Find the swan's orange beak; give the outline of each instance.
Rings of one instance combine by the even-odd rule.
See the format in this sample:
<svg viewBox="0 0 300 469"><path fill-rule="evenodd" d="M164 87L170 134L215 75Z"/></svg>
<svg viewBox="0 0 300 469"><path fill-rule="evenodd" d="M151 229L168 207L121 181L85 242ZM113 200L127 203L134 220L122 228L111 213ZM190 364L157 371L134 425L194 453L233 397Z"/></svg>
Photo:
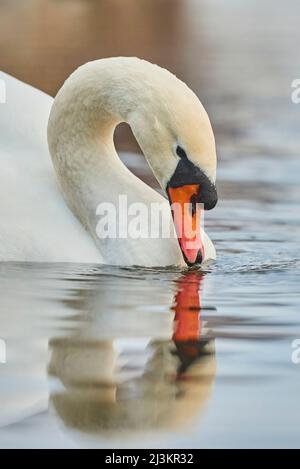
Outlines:
<svg viewBox="0 0 300 469"><path fill-rule="evenodd" d="M201 204L197 203L200 188L199 184L191 184L174 188L169 186L167 190L172 212L175 227L180 247L185 260L188 265L201 264L204 258L204 248L201 236L200 226L201 224Z"/></svg>

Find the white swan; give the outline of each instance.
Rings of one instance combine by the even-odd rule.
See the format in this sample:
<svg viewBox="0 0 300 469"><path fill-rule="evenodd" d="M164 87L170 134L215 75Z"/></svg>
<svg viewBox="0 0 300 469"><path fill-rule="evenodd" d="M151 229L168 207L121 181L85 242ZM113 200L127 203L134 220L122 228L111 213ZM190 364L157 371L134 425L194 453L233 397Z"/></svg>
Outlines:
<svg viewBox="0 0 300 469"><path fill-rule="evenodd" d="M114 129L123 120L129 124L152 170L171 202L176 201L181 203L195 197L209 209L216 204L215 176L216 172L216 156L214 138L208 117L199 100L186 85L165 69L136 58L110 58L87 63L74 72L65 83L54 100L43 93L3 73L0 78L6 87L6 103L0 106L0 261L86 262L120 265L165 266L190 264L215 258L215 249L207 235L201 231L201 244L196 253L187 248L184 236L178 241L174 238L130 238L100 239L96 231L98 219L97 207L100 202L118 203L119 194L126 194L128 203L141 202L148 207L154 202L168 204L167 200L131 173L118 157L113 142ZM49 117L48 141L53 164L49 156L46 132ZM171 209L165 214L172 224Z"/></svg>

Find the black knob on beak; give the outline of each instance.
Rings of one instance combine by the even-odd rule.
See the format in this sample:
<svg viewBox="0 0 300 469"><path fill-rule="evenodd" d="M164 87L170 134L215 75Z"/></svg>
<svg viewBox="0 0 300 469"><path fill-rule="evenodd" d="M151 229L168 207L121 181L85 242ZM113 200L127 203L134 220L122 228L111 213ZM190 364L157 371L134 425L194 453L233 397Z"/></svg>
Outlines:
<svg viewBox="0 0 300 469"><path fill-rule="evenodd" d="M198 202L204 204L204 209L206 210L210 210L214 208L216 206L218 199L216 187L207 179L208 180L202 183L203 184L199 183L199 195Z"/></svg>
<svg viewBox="0 0 300 469"><path fill-rule="evenodd" d="M210 180L203 171L192 163L187 157L179 159L181 160L178 163L174 173L167 186L173 188L180 187L186 185L198 184L199 190L196 201L203 204L205 210L210 210L214 208L217 203L218 199L216 187Z"/></svg>

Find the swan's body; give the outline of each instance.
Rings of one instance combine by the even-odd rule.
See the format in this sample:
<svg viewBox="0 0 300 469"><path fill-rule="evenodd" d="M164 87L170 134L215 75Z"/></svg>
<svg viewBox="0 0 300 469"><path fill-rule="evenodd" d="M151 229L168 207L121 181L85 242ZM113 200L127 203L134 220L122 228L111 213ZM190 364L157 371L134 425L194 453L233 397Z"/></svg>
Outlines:
<svg viewBox="0 0 300 469"><path fill-rule="evenodd" d="M0 261L49 261L102 262L101 256L89 235L64 202L58 186L47 146L47 125L53 98L1 72L0 77L6 83L6 103L0 105Z"/></svg>
<svg viewBox="0 0 300 469"><path fill-rule="evenodd" d="M163 186L172 175L178 162L174 156L168 158L165 146L171 145L159 119L159 108L149 109L149 102L155 99L151 82L157 80L157 76L151 77L151 70L159 71L158 78L168 90L179 81L168 72L139 59L105 59L87 64L71 75L54 101L51 97L5 74L0 74L6 85L6 103L0 106L0 261L84 262L103 263L114 265L140 265L149 266L184 265L184 260L176 238L101 239L96 235L97 217L96 212L98 203L107 202L117 204L119 195L126 194L128 203L141 202L150 207L152 202L168 204L167 200L132 174L117 156L113 143L114 128L121 121L129 122L156 177ZM215 250L209 238L203 233L205 260L215 258ZM210 160L210 155L204 154L205 173L214 180L215 162ZM48 137L54 170L47 145L47 125L50 114ZM150 127L155 139L150 139L145 130ZM137 112L137 100L145 99ZM145 80L149 75L149 88L145 89ZM171 211L167 211L169 220L173 225Z"/></svg>

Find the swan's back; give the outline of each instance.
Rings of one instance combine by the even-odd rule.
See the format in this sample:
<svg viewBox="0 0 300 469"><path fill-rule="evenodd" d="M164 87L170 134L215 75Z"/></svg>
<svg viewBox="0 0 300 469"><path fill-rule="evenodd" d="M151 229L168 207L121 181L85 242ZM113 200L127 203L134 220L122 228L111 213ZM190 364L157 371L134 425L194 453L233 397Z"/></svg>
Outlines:
<svg viewBox="0 0 300 469"><path fill-rule="evenodd" d="M5 73L0 71L0 80L5 91L5 102L0 104L0 129L1 133L0 148L8 148L12 146L23 142L47 153L47 142L46 135L48 119L53 100L50 96L16 79Z"/></svg>
<svg viewBox="0 0 300 469"><path fill-rule="evenodd" d="M58 186L48 151L47 140L47 126L49 115L53 100L50 96L0 71L0 80L6 96L5 102L0 102L0 257L1 261L70 261L95 262L99 261L99 254L88 234L68 208L63 199Z"/></svg>

